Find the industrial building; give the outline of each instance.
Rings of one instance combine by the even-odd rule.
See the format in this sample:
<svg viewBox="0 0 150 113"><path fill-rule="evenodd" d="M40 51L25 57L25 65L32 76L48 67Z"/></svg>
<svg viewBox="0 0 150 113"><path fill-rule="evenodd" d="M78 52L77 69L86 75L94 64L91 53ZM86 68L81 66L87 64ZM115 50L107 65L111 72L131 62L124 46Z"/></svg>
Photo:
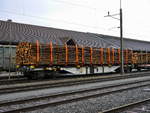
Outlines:
<svg viewBox="0 0 150 113"><path fill-rule="evenodd" d="M8 69L10 65L12 70L15 69L15 57L16 45L20 42L36 42L36 40L43 44L49 43L51 40L53 44L63 45L65 44L69 45L73 45L77 44L79 46L90 47L94 47L101 48L99 47L106 48L111 48L111 47L115 48L119 48L120 46L120 38L118 37L111 36L93 33L88 33L75 31L46 27L39 26L26 24L12 22L4 21L0 21L0 69L3 69L8 70ZM135 50L150 51L150 42L144 41L136 40L125 38L124 39L124 48L127 49Z"/></svg>

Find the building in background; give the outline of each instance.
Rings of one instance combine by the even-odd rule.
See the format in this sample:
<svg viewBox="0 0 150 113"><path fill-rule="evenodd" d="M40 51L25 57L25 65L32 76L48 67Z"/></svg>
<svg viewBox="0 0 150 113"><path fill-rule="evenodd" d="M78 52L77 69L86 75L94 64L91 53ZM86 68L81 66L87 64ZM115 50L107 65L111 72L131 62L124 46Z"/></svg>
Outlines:
<svg viewBox="0 0 150 113"><path fill-rule="evenodd" d="M98 48L102 47L103 48L120 48L120 38L118 37L111 36L99 34L91 33L80 32L76 31L72 31L47 27L38 26L12 22L2 21L0 19L0 69L3 70L8 70L10 64L11 68L11 70L15 70L15 57L16 45L20 42L30 42L35 43L37 39L40 43L45 44L49 44L49 43L51 40L53 44L64 45L64 44L73 45L77 44L79 46L94 47ZM136 40L125 38L124 39L124 48L127 49L135 50L150 51L150 42L144 41ZM9 49L11 49L11 54L10 56L9 53ZM9 45L11 44L11 48L8 47L10 47ZM10 61L11 60L11 64L9 63ZM11 34L10 36L10 32L11 30Z"/></svg>

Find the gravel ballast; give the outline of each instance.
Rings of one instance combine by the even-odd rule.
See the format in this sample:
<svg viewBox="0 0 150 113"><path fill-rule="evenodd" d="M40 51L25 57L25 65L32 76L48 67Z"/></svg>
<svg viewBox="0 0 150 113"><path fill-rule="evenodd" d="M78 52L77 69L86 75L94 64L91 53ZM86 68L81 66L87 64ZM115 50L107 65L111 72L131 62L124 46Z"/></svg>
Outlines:
<svg viewBox="0 0 150 113"><path fill-rule="evenodd" d="M139 83L133 85L132 83L132 85L118 86L118 88L116 87L110 88L106 88L93 91L89 91L87 94L87 92L83 93L79 93L71 95L64 96L60 96L51 98L41 99L43 100L37 100L36 98L36 101L27 102L22 104L18 104L14 105L15 104L9 105L11 106L0 107L1 110L6 111L20 108L24 107L28 107L37 105L45 103L44 104L51 102L56 102L64 100L72 99L75 98L82 97L90 95L101 94L108 92L114 91L122 89L130 88L139 86L143 86L144 87L143 85L149 84L149 81L145 82L139 84Z"/></svg>
<svg viewBox="0 0 150 113"><path fill-rule="evenodd" d="M90 83L79 85L68 86L64 87L50 88L37 90L31 91L22 92L16 93L4 94L0 95L0 101L6 101L20 99L25 99L25 98L37 96L42 95L52 94L66 91L71 91L83 89L95 87L100 86L98 87L102 87L115 84L119 84L129 82L137 81L146 80L150 80L150 77L139 77L135 78L126 79L118 80L108 81L102 82Z"/></svg>
<svg viewBox="0 0 150 113"><path fill-rule="evenodd" d="M99 110L99 112L103 110L109 109L113 107L118 107L118 106L144 99L150 97L150 92L144 89L149 89L149 87L144 86L144 87L128 90L118 93L113 93L108 95L95 98L93 98L81 101L69 103L69 104L60 105L55 107L51 107L39 110L33 111L31 112L36 113L79 113L97 113ZM6 101L17 100L24 99L32 97L54 94L59 92L70 91L68 92L72 91L86 89L90 88L101 87L118 84L123 84L123 83L140 81L145 80L150 80L150 77L143 77L145 76L141 77L127 79L117 80L101 82L84 84L80 85L76 85L63 87L51 88L39 90L22 92L18 93L4 94L0 95L0 100L1 102ZM13 105L10 107L3 109L4 108L0 108L0 112L2 111L14 109L19 108L22 106L24 107L31 106L36 104L45 103L49 101L57 101L53 99L41 101L39 101L35 103L27 103L23 105ZM64 99L66 98L60 97L58 98ZM95 93L99 92L101 91L95 91ZM139 85L144 83L138 83L138 84ZM86 95L87 94L82 94L82 96ZM68 98L72 98L71 96ZM148 83L150 82L148 81L147 81ZM113 90L113 88L110 89ZM91 92L87 93L90 94L90 93Z"/></svg>
<svg viewBox="0 0 150 113"><path fill-rule="evenodd" d="M125 104L130 103L147 98L150 98L150 92L143 90L149 88L150 88L150 86L148 87L149 86L145 87L144 87L131 90L125 91L118 93L110 94L105 96L94 98L89 99L82 101L75 102L67 104L61 105L55 107L51 107L43 109L30 112L31 113L96 113L104 110L111 109L111 108L120 106Z"/></svg>
<svg viewBox="0 0 150 113"><path fill-rule="evenodd" d="M122 111L122 113L150 113L150 102L146 102L146 103L136 106L127 110Z"/></svg>

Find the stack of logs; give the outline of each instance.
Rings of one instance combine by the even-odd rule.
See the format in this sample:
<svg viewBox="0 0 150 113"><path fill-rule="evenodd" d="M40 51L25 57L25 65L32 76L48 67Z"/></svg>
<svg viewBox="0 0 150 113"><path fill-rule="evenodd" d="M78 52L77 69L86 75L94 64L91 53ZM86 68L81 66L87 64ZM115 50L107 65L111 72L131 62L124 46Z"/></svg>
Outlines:
<svg viewBox="0 0 150 113"><path fill-rule="evenodd" d="M80 47L76 45L74 46L62 45L64 46L57 45L51 44L53 43L45 44L40 44L38 41L35 43L22 42L17 46L16 55L16 63L20 65L33 65L31 64L38 65L62 65L66 66L67 65L71 66L80 65L116 65L120 64L120 49L108 48L98 48L84 47ZM124 60L126 64L128 64L132 63L132 56L133 58L132 51L130 50L124 50Z"/></svg>
<svg viewBox="0 0 150 113"><path fill-rule="evenodd" d="M33 64L34 64L35 61L36 63L36 52L35 54L36 50L36 44L26 43L28 42L22 42L21 44L20 42L16 49L16 63L19 64L30 64L28 63Z"/></svg>

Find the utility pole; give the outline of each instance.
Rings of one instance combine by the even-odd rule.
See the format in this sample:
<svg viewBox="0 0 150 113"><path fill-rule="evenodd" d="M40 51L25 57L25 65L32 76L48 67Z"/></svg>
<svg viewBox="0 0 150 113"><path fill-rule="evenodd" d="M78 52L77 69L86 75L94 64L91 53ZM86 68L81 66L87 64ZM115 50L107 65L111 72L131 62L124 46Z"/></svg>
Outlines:
<svg viewBox="0 0 150 113"><path fill-rule="evenodd" d="M123 49L124 51L123 44L123 20L122 15L123 17L122 12L121 0L120 1L120 42L121 56L121 73L123 76L124 72L124 54Z"/></svg>
<svg viewBox="0 0 150 113"><path fill-rule="evenodd" d="M122 5L121 0L120 1L120 13L118 14L114 14L110 15L109 11L107 16L103 16L106 17L110 17L114 19L116 19L120 21L120 56L121 62L120 67L121 75L124 75L124 56L123 49L124 51L123 42L123 19L122 8L121 3ZM120 15L120 18L115 18L117 17L114 17L118 15Z"/></svg>
<svg viewBox="0 0 150 113"><path fill-rule="evenodd" d="M10 75L11 67L11 24L12 20L10 19L7 20L7 21L9 24L9 78L7 79L10 79Z"/></svg>

